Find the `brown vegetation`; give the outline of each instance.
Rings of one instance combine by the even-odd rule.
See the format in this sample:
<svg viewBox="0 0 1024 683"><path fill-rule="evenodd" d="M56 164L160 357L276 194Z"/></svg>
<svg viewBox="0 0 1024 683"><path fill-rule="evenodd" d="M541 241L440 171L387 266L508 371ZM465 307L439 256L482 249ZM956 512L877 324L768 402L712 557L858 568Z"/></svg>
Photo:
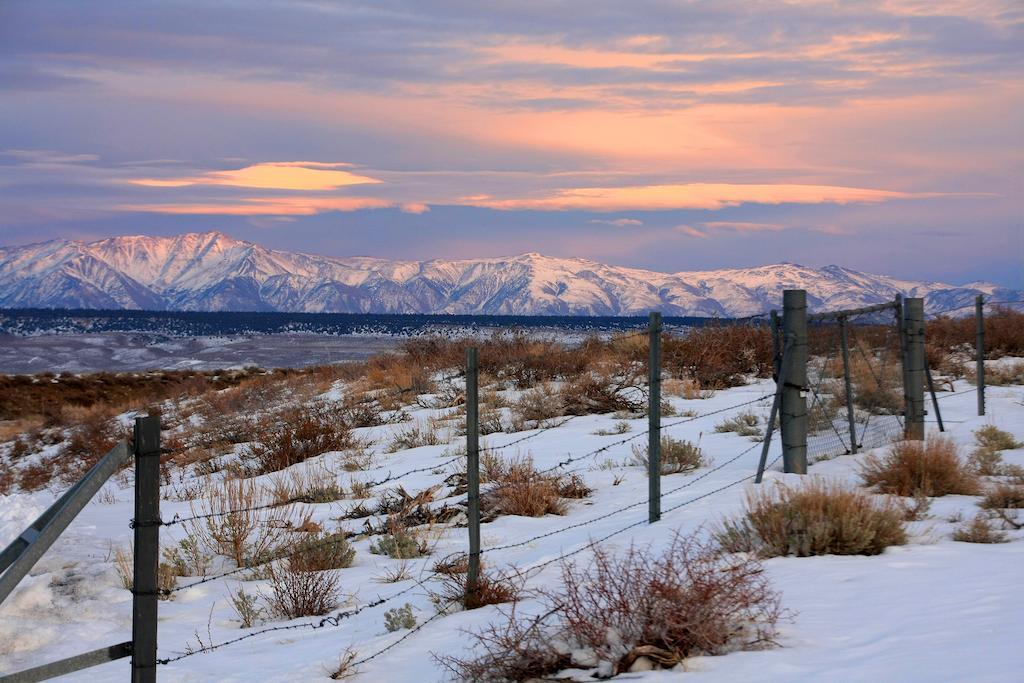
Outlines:
<svg viewBox="0 0 1024 683"><path fill-rule="evenodd" d="M872 555L881 553L887 546L907 543L903 523L906 511L890 501L880 501L863 491L845 488L837 484L816 480L799 487L777 486L773 488L759 488L747 495L745 514L737 520L723 522L715 536L726 552L753 552L762 557L794 555L799 557L828 554L847 555L855 554Z"/></svg>
<svg viewBox="0 0 1024 683"><path fill-rule="evenodd" d="M487 478L496 485L481 495L481 511L487 517L501 514L539 517L548 514L566 514L565 498L582 498L590 495L591 491L577 476L567 477L556 474L541 474L536 471L531 457L504 460L493 459L487 463Z"/></svg>
<svg viewBox="0 0 1024 683"><path fill-rule="evenodd" d="M596 667L603 678L631 670L642 659L644 667L670 668L691 656L719 654L734 650L763 647L772 644L782 613L777 593L768 584L757 561L747 556L729 556L678 535L663 553L633 546L619 557L597 546L593 560L583 567L565 561L562 566L562 590L544 593L544 611L540 617L521 618L513 608L500 622L472 635L474 656L462 659L448 655L434 656L460 679L471 681L521 681L547 677L570 666Z"/></svg>
<svg viewBox="0 0 1024 683"><path fill-rule="evenodd" d="M976 475L967 468L961 460L955 442L944 436L932 435L925 441L901 441L892 445L884 456L867 455L861 466L861 475L866 485L876 487L880 492L906 496L923 495L931 497L952 494L974 495L979 491L979 484Z"/></svg>

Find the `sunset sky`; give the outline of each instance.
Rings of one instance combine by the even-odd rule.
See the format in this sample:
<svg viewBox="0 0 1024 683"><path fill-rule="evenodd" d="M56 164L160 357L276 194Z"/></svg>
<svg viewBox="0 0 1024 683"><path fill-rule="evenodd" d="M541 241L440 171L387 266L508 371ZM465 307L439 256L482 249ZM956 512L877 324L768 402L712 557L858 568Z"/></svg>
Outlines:
<svg viewBox="0 0 1024 683"><path fill-rule="evenodd" d="M530 251L668 271L745 266L781 261L817 266L835 263L873 272L958 282L982 279L1024 288L1024 4L1017 0L807 2L590 0L302 2L71 2L0 0L0 244L217 229L276 248L327 254L419 259L509 255Z"/></svg>

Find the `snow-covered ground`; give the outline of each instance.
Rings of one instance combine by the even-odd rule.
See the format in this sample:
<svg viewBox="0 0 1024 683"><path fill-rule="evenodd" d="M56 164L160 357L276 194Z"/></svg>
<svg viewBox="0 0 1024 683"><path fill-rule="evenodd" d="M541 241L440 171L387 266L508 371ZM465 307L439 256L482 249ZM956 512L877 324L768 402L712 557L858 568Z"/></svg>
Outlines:
<svg viewBox="0 0 1024 683"><path fill-rule="evenodd" d="M908 523L912 541L873 557L775 558L763 565L792 617L782 624L778 648L687 660L684 670L622 675L627 680L788 681L1024 681L1024 655L1019 631L1024 622L1024 532L1009 532L1012 542L990 545L956 542L950 538L958 517L969 521L977 511L977 497L949 496L935 499L925 520ZM665 434L698 442L712 463L696 472L663 477L663 520L648 526L646 472L630 463L632 443L645 443L645 419L629 420L632 431L621 435L595 435L620 420L610 415L579 417L507 449L506 453L531 454L539 470L615 443L599 455L573 461L564 469L578 472L595 491L589 499L570 502L568 515L531 518L504 516L482 527L486 565L530 568L634 524L602 544L619 549L631 543L665 545L674 531L701 532L725 516L739 512L761 449L745 437L714 431L714 425L749 406L667 427ZM334 611L344 611L404 591L400 597L319 629L298 628L267 633L159 667L161 681L325 681L346 648L352 647L360 660L404 638L398 645L360 666L356 680L428 683L449 677L430 655L466 653L470 641L461 630L478 628L499 616L497 606L442 615L416 631L386 632L383 611L410 603L420 624L437 613L426 589L416 583L440 556L467 549L466 528L445 529L432 556L410 562L413 579L391 584L373 580L400 562L368 552L369 540L355 540L355 565L339 571L348 601ZM112 479L0 609L0 671L8 672L130 639L131 595L122 587L113 566L112 547L128 545L133 492ZM227 595L242 582L233 577L200 584L160 603L159 656L170 659L202 644L224 642L244 635ZM969 453L974 429L991 423L1024 441L1024 388L989 387L987 417L976 417L976 397L970 385L957 381L955 394L940 393L947 430ZM367 480L446 462L461 448L462 436L448 444L377 455L374 468L350 476ZM5 545L55 499L55 491L0 496L0 545ZM696 400L670 399L676 408L705 414L768 396L773 387L765 380ZM812 465L810 475L858 484L857 465L861 456L842 456ZM362 520L336 520L354 501L299 506L327 528L362 528ZM71 675L66 680L121 681L128 676L128 661L122 660ZM445 480L452 468L412 474L395 482L412 494ZM527 587L556 586L560 573L557 561L532 574ZM163 500L162 518L190 514L189 503ZM360 435L379 440L409 424L361 429ZM484 446L497 447L531 433L487 435ZM331 452L296 468L336 464L343 455ZM162 539L170 545L182 537L181 525L163 528ZM520 547L487 550L572 526ZM1024 466L1024 448L1003 453L1007 463ZM799 476L782 474L775 465L766 481L799 481ZM319 617L268 623L256 627L318 623ZM754 412L767 414L769 398L753 403ZM421 420L438 411L421 409L412 414ZM520 606L527 611L537 602L528 597ZM265 582L245 582L249 591ZM769 460L780 452L776 439Z"/></svg>

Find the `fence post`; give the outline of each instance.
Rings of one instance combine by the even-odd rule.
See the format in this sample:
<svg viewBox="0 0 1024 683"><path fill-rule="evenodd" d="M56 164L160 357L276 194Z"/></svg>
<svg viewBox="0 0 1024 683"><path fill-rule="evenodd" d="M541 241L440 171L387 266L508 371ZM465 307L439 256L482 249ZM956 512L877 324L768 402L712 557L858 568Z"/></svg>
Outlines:
<svg viewBox="0 0 1024 683"><path fill-rule="evenodd" d="M843 362L844 381L847 409L847 413L850 442L850 452L855 455L858 451L856 432L855 412L851 375L848 334L848 318L844 315L839 317L839 322L841 337L841 347Z"/></svg>
<svg viewBox="0 0 1024 683"><path fill-rule="evenodd" d="M648 402L648 437L649 523L659 522L661 515L661 423L660 418L661 390L660 337L662 324L660 312L651 312L649 317Z"/></svg>
<svg viewBox="0 0 1024 683"><path fill-rule="evenodd" d="M159 542L160 512L159 506L160 428L159 415L135 419L133 446L135 461L135 492L132 648L132 683L156 683Z"/></svg>
<svg viewBox="0 0 1024 683"><path fill-rule="evenodd" d="M479 416L478 393L478 348L471 347L466 349L466 410L468 511L469 552L465 602L465 606L468 610L475 604L480 568L480 529L479 456Z"/></svg>
<svg viewBox="0 0 1024 683"><path fill-rule="evenodd" d="M925 381L924 302L923 298L906 298L905 303L904 333L906 338L906 372L905 439L922 440L924 436L924 387Z"/></svg>
<svg viewBox="0 0 1024 683"><path fill-rule="evenodd" d="M806 292L802 290L783 290L783 333L791 355L791 360L785 377L781 378L784 385L782 394L780 427L783 452L784 473L807 474L807 411L806 398L807 376L807 315Z"/></svg>
<svg viewBox="0 0 1024 683"><path fill-rule="evenodd" d="M983 295L976 295L975 304L976 332L976 368L977 398L978 416L984 416L986 411L985 400L985 369L984 365L985 351L984 326L984 304Z"/></svg>

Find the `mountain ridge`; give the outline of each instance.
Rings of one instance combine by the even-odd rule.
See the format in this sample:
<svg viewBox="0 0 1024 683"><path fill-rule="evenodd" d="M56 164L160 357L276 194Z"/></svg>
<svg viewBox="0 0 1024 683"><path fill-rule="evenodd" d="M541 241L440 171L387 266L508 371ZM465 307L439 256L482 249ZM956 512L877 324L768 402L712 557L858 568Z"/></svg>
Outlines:
<svg viewBox="0 0 1024 683"><path fill-rule="evenodd" d="M391 260L365 256L335 257L276 250L213 231L164 237L136 236L112 237L89 242L60 239L0 249L0 307L177 310L532 315L635 315L658 309L667 315L734 317L757 314L779 305L784 288L805 288L812 310L858 307L893 299L896 294L925 297L928 312L937 313L968 305L978 293L1005 300L1024 300L1023 293L986 282L954 285L871 274L836 265L814 268L788 262L754 267L666 273L601 263L581 258L556 258L533 252L513 256L470 259Z"/></svg>

